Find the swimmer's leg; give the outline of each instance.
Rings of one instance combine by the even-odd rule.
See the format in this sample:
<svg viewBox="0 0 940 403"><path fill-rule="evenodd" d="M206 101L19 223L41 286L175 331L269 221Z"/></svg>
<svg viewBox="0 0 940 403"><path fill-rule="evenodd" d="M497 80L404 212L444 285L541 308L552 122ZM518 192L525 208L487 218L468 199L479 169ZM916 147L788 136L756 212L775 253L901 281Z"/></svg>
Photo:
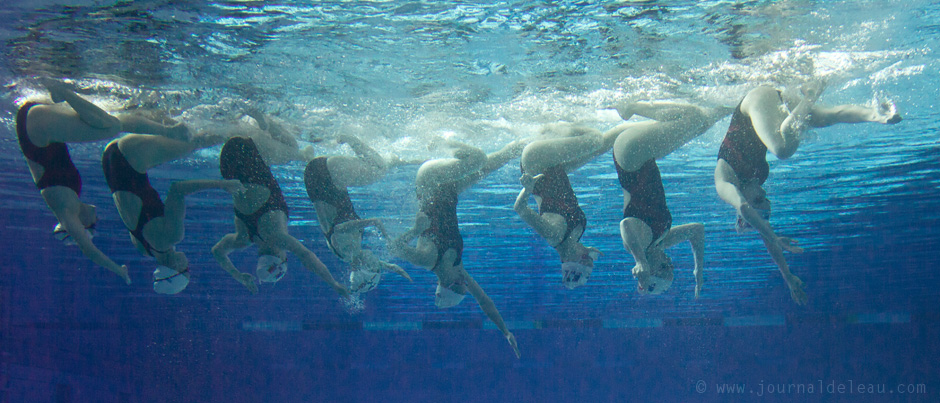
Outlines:
<svg viewBox="0 0 940 403"><path fill-rule="evenodd" d="M733 206L741 217L749 224L758 231L768 251L790 289L792 298L799 304L805 304L807 297L802 288L802 281L790 272L788 264L783 254L784 250L796 253L801 253L802 249L794 245L795 241L786 237L778 237L774 232L768 221L763 218L757 210L751 207L739 188L739 180L730 165L720 158L716 167L715 176L715 183L719 196L727 203Z"/></svg>

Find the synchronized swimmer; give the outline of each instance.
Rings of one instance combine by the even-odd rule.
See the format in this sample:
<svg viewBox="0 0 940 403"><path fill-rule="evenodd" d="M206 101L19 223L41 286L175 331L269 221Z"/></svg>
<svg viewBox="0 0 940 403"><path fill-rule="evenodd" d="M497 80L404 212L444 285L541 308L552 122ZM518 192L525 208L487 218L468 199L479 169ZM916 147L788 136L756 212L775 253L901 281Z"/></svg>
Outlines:
<svg viewBox="0 0 940 403"><path fill-rule="evenodd" d="M143 113L108 114L58 81L42 79L53 101L23 103L16 116L16 136L38 190L58 221L54 233L61 240L77 245L86 257L132 284L127 267L111 260L91 242L97 218L96 207L80 201L82 179L68 152L67 143L111 140L102 151L102 168L119 216L127 228L133 245L144 255L156 259L152 288L159 294L179 294L190 282L188 258L174 247L184 239L185 196L214 188L232 194L235 231L222 237L210 250L221 267L252 293L259 292L258 283L278 282L286 274L288 251L342 297L375 289L383 272L392 272L412 281L402 266L383 260L362 246L366 228L373 227L384 237L389 253L437 276L435 304L442 309L458 305L468 293L507 339L516 356L520 356L518 345L493 302L466 269L457 212L459 194L514 159L520 157L521 187L513 209L560 256L563 286L570 289L586 284L602 251L581 243L588 223L568 176L609 151L623 193L623 218L619 224L622 243L636 263L632 271L640 294L663 294L674 281L674 266L664 250L688 240L694 257L695 298L701 294L703 285L705 226L699 222L673 226L657 161L709 130L718 120L731 113L731 122L719 151L714 177L717 195L736 210L738 231L756 230L799 305L807 301L801 280L790 271L783 252L802 252L793 239L777 235L769 223L770 203L762 186L769 176L768 151L783 161L795 152L806 129L861 122L896 123L902 120L894 104L821 106L816 103L825 86L817 81L808 82L798 91L757 85L734 109L668 101L628 102L613 106L625 122L605 132L575 124L560 123L545 126L539 136L511 142L493 153L448 139L434 143L450 149L453 157L411 162L384 158L362 140L350 135L337 135L335 143L348 145L356 155L315 156L311 147L302 148L289 130L256 109L246 107L227 124L196 132L180 122L146 118ZM353 206L347 188L378 183L391 167L420 163L415 179L418 210L412 228L392 237L379 218L360 218ZM349 266L348 286L336 280L323 262L288 232L289 208L270 166L294 161L305 162L304 184L329 250ZM148 169L224 143L219 157L221 179L194 179L172 182L164 201L149 180ZM231 252L253 245L259 249L255 275L239 271L229 258ZM529 207L529 196L534 197L538 210ZM209 108L199 113L220 116ZM634 115L647 119L633 122Z"/></svg>

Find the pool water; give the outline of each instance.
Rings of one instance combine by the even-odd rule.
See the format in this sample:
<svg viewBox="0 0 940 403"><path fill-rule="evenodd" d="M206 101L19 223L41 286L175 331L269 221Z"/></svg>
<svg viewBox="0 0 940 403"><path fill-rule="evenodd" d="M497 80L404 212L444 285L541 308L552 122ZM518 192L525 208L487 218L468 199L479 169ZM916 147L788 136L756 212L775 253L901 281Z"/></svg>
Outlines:
<svg viewBox="0 0 940 403"><path fill-rule="evenodd" d="M222 1L200 4L169 1L13 1L0 5L0 38L6 42L0 62L0 234L0 402L81 402L538 401L937 401L940 327L938 257L940 246L940 113L938 109L940 5L927 1L572 2ZM676 282L664 295L640 296L630 270L635 263L621 243L622 194L609 152L569 175L589 224L582 242L603 252L586 287L563 288L557 254L511 209L520 188L518 158L462 193L458 208L466 268L492 299L516 337L523 357L518 359L472 298L446 311L434 306L435 275L390 256L377 232L369 231L365 242L381 256L402 265L415 281L385 274L379 288L346 302L292 258L286 278L251 295L218 266L208 249L233 228L230 196L212 190L187 197L186 239L177 246L191 259L192 283L173 297L155 294L150 283L155 261L140 256L127 237L101 173L100 154L106 142L69 145L83 178L83 201L99 206L96 245L117 262L128 265L134 283L129 286L50 235L56 221L35 188L15 138L14 119L18 103L43 91L37 76L67 79L87 98L111 111L134 105L164 109L192 127L211 130L217 122L198 107L240 100L280 119L320 155L352 153L332 140L339 134L354 134L383 154L421 159L446 156L425 146L434 137L454 138L490 152L513 140L535 135L544 124L566 121L605 130L621 121L607 106L623 100L672 99L734 107L755 84L793 84L814 77L828 81L820 103L833 104L894 100L905 119L897 125L843 125L811 131L792 159L770 161L769 193L775 230L798 240L805 253L787 255L791 270L803 280L809 303L797 306L756 233L736 234L733 210L716 196L712 177L718 148L730 122L728 117L659 162L674 225L700 221L706 227L705 288L696 300L690 248L681 245L668 251L676 265ZM410 227L417 209L413 185L417 166L402 166L374 185L350 189L359 215L380 218L394 235ZM349 267L328 250L303 184L303 162L272 167L290 207L290 233L318 255L338 279L347 278ZM149 177L161 194L177 179L219 178L217 146L153 169ZM255 268L255 247L230 255L242 272Z"/></svg>

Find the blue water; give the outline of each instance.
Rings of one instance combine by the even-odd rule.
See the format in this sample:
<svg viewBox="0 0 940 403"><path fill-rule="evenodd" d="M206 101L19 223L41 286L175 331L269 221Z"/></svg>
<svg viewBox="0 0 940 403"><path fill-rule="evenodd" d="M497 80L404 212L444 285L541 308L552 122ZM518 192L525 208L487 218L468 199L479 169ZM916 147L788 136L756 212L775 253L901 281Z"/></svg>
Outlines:
<svg viewBox="0 0 940 403"><path fill-rule="evenodd" d="M939 5L929 1L492 2L258 2L93 1L75 2L7 0L0 8L0 81L0 234L0 402L80 402L539 401L940 401L940 279L936 251L940 250L940 116ZM154 265L132 248L99 171L103 142L70 146L84 181L83 200L99 206L97 247L131 268L131 287L50 236L55 220L35 189L12 132L17 101L41 91L34 79L38 74L73 79L86 97L111 110L135 103L181 113L226 99L246 99L290 124L304 143L342 133L355 134L386 154L435 157L422 146L433 136L447 136L493 151L511 140L535 134L541 125L562 120L607 129L619 120L602 106L624 99L673 98L733 106L756 83L823 77L829 81L821 103L868 103L877 95L894 99L905 119L899 125L845 125L814 131L789 161L771 161L770 193L778 232L798 239L807 252L787 257L810 297L807 306L796 305L757 236L734 233L732 212L713 191L712 170L728 119L659 162L675 223L701 222L706 225L706 286L695 300L690 252L683 246L669 251L677 265L675 285L662 296L638 296L618 231L622 200L611 159L604 155L570 176L590 223L583 241L604 251L587 286L569 291L562 286L556 255L510 208L520 188L516 160L461 195L459 210L466 268L490 295L518 339L523 358L518 360L472 299L445 311L433 306L434 275L401 261L415 282L389 276L357 304L347 304L292 259L287 278L251 296L216 265L208 248L232 228L231 199L216 191L189 197L183 249L193 266L192 283L181 295L156 296L147 284ZM394 234L404 230L414 217L413 166L393 170L383 182L351 192L360 216L382 218ZM290 232L318 255L339 279L349 270L326 247L302 183L302 163L274 167L291 209ZM153 185L164 194L173 180L218 176L217 147L151 171ZM254 249L231 255L243 272L254 265ZM350 153L328 140L312 143L319 154ZM185 122L212 127L204 115Z"/></svg>

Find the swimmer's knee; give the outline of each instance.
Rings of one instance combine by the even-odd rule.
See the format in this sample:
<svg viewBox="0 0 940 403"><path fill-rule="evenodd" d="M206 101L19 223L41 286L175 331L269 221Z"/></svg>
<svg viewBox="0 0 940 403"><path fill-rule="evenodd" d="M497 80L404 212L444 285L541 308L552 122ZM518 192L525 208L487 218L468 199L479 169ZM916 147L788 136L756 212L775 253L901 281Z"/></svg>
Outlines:
<svg viewBox="0 0 940 403"><path fill-rule="evenodd" d="M652 230L646 223L639 219L634 217L625 217L620 223L621 234L624 236L633 235L639 235L645 233L652 234Z"/></svg>

